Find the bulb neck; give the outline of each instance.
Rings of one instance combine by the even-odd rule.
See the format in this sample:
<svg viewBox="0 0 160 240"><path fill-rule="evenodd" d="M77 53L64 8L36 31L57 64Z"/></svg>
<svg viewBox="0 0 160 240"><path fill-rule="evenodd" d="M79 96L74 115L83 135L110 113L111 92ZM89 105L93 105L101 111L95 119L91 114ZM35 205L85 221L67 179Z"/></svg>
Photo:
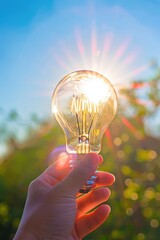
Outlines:
<svg viewBox="0 0 160 240"><path fill-rule="evenodd" d="M88 134L83 134L79 136L78 139L78 143L76 147L76 150L78 154L85 154L90 152L89 138Z"/></svg>
<svg viewBox="0 0 160 240"><path fill-rule="evenodd" d="M84 142L77 144L77 147L76 148L77 154L85 154L90 152L90 147L89 143L85 143Z"/></svg>
<svg viewBox="0 0 160 240"><path fill-rule="evenodd" d="M97 177L95 172L94 176L93 174L90 179L85 182L85 183L79 191L79 193L87 193L93 189L96 185L96 183Z"/></svg>

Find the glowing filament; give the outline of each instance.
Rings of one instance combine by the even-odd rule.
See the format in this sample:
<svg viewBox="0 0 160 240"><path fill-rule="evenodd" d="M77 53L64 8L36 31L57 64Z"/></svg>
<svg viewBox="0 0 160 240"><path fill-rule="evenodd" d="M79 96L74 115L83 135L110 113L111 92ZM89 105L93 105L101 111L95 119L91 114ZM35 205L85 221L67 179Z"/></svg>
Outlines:
<svg viewBox="0 0 160 240"><path fill-rule="evenodd" d="M76 97L73 95L71 106L71 112L79 114L78 113L82 111L83 111L91 113L98 113L100 111L100 107L101 103L99 102L100 103L95 103L93 102L84 95L81 95L79 98L78 96Z"/></svg>

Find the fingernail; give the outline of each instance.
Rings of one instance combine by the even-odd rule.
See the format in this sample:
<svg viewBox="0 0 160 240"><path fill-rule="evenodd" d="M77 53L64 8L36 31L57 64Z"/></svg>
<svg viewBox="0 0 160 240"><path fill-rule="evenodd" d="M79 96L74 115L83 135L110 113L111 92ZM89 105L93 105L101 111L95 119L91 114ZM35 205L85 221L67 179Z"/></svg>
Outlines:
<svg viewBox="0 0 160 240"><path fill-rule="evenodd" d="M110 198L111 192L108 188L108 193Z"/></svg>
<svg viewBox="0 0 160 240"><path fill-rule="evenodd" d="M103 157L101 155L97 155L99 156L99 163L100 165L103 161Z"/></svg>
<svg viewBox="0 0 160 240"><path fill-rule="evenodd" d="M112 173L111 175L113 176L113 184L115 181L115 177Z"/></svg>
<svg viewBox="0 0 160 240"><path fill-rule="evenodd" d="M108 204L108 212L110 213L111 212L111 208Z"/></svg>

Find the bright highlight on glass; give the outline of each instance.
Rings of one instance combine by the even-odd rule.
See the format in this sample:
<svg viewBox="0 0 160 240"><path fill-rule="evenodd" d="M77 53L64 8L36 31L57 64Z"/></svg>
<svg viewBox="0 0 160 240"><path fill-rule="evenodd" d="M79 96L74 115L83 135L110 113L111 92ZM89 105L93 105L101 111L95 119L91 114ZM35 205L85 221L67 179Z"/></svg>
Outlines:
<svg viewBox="0 0 160 240"><path fill-rule="evenodd" d="M52 110L58 122L62 128L65 134L66 140L66 149L68 153L76 153L80 156L87 153L92 152L100 153L101 147L101 142L103 135L105 131L112 121L116 113L117 109L117 96L114 88L107 78L100 74L99 73L87 70L81 70L69 74L62 79L57 86L53 94L52 101ZM93 184L92 182L88 188L90 190ZM82 192L86 192L89 190L85 190Z"/></svg>

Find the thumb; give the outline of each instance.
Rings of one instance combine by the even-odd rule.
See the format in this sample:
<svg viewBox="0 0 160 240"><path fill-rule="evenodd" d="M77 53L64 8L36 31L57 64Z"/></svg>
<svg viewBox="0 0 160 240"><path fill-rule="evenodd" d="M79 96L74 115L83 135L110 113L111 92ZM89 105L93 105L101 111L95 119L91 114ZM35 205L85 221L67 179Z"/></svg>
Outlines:
<svg viewBox="0 0 160 240"><path fill-rule="evenodd" d="M94 153L88 153L83 156L82 159L77 162L77 164L66 177L62 180L61 185L61 186L65 192L73 194L77 194L77 193L83 185L94 173L99 164L100 160L100 156L98 154Z"/></svg>

